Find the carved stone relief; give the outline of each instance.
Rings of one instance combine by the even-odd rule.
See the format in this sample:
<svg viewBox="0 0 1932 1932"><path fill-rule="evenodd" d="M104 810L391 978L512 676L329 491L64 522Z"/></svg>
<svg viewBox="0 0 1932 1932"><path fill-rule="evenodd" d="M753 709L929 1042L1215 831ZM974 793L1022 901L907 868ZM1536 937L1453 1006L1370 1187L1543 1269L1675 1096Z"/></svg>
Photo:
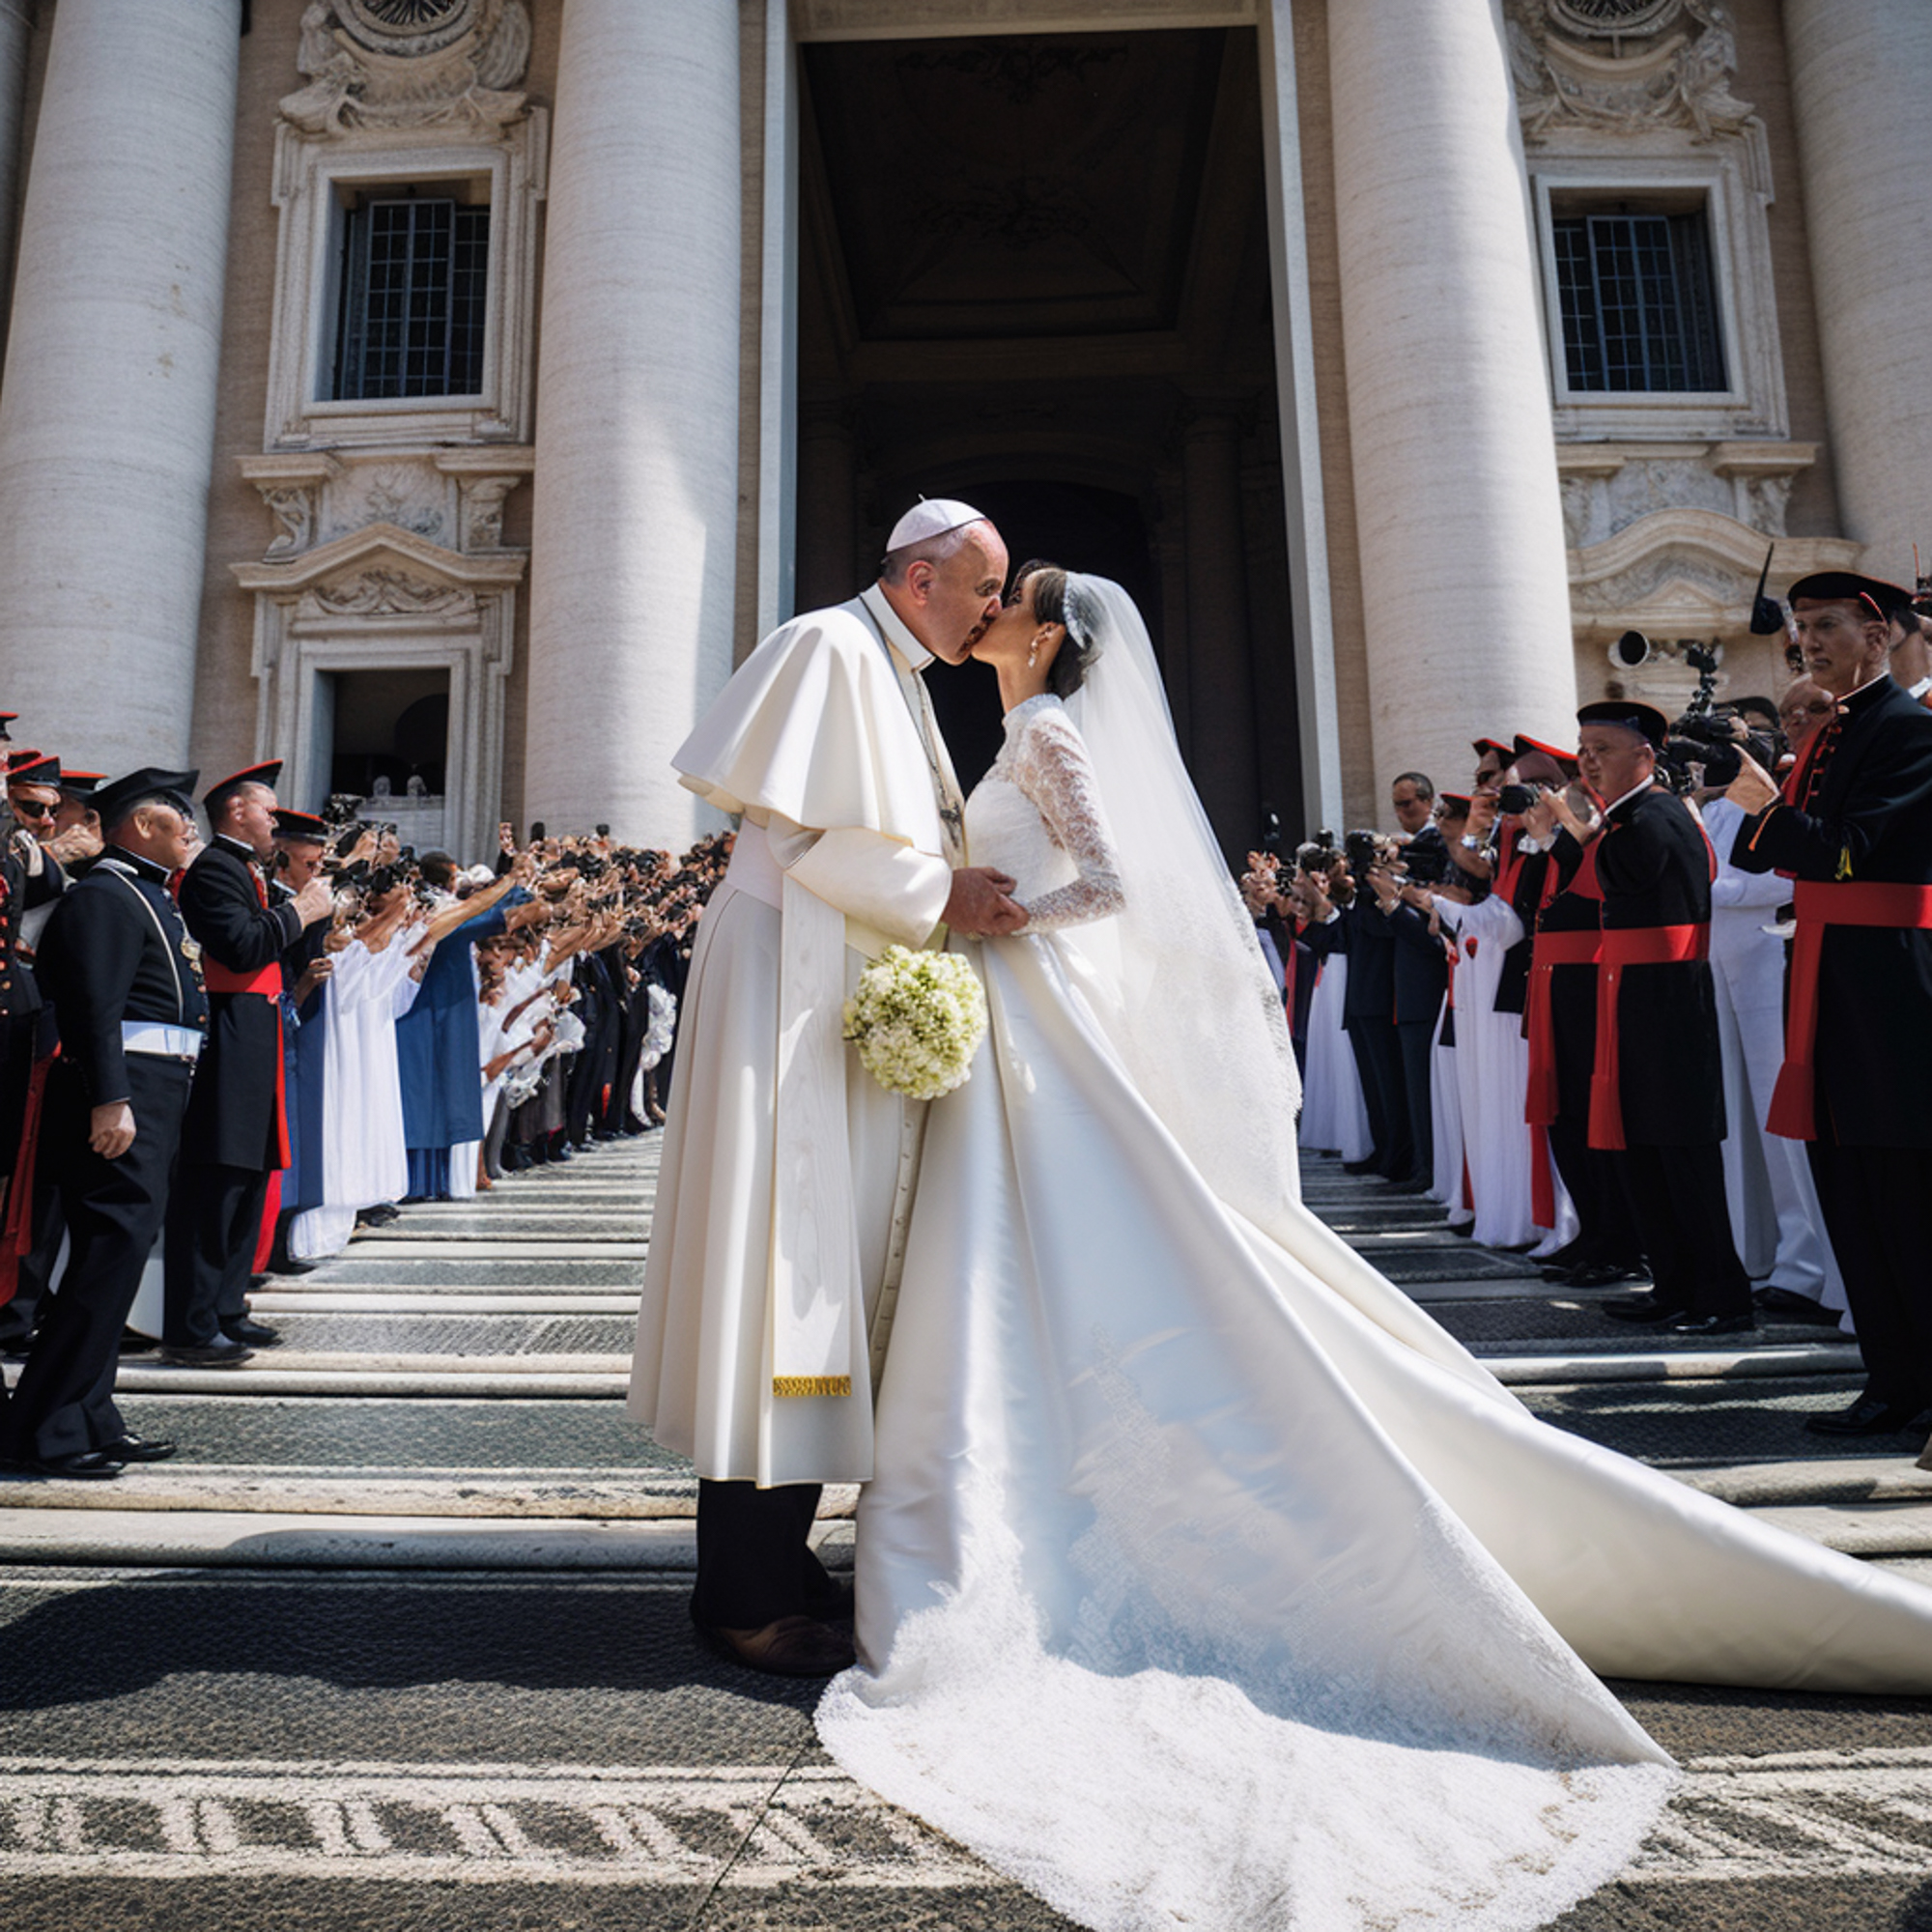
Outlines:
<svg viewBox="0 0 1932 1932"><path fill-rule="evenodd" d="M1729 92L1737 62L1736 26L1726 0L1671 0L1671 4L1619 6L1607 0L1505 0L1505 19L1517 102L1526 141L1537 142L1565 126L1632 133L1668 125L1690 128L1702 141L1743 131L1755 110Z"/></svg>
<svg viewBox="0 0 1932 1932"><path fill-rule="evenodd" d="M464 122L484 128L499 128L524 114L526 97L514 89L528 61L531 24L523 0L312 0L303 13L298 65L309 84L280 101L281 116L305 133L321 136L359 128L389 129Z"/></svg>
<svg viewBox="0 0 1932 1932"><path fill-rule="evenodd" d="M371 567L326 585L317 585L303 592L296 607L298 620L351 617L404 616L453 619L473 617L476 611L475 593L465 588L438 583L398 567Z"/></svg>
<svg viewBox="0 0 1932 1932"><path fill-rule="evenodd" d="M1786 536L1785 508L1798 475L1815 460L1816 444L1742 442L1608 445L1597 443L1561 446L1558 453L1566 540L1576 550L1605 541L1645 517L1663 511L1713 510L1771 539Z"/></svg>

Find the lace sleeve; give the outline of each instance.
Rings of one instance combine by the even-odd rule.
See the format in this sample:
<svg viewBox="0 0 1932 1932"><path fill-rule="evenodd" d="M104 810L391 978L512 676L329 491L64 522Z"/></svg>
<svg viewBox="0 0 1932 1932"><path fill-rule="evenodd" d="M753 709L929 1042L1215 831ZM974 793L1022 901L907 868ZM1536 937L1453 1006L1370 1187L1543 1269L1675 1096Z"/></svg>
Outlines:
<svg viewBox="0 0 1932 1932"><path fill-rule="evenodd" d="M1039 895L1028 907L1028 930L1042 931L1101 919L1120 912L1124 903L1114 849L1104 821L1087 752L1076 728L1056 707L1032 720L1015 750L1010 778L1038 810L1052 841L1071 858L1080 872L1076 881Z"/></svg>

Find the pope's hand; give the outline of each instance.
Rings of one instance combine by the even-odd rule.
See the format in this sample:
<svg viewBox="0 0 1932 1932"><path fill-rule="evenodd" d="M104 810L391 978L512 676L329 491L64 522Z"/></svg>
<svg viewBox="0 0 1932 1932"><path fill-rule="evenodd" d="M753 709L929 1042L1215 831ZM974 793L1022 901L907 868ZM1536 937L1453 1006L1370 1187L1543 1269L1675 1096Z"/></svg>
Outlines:
<svg viewBox="0 0 1932 1932"><path fill-rule="evenodd" d="M1009 896L1016 882L1011 876L988 867L956 868L942 919L951 929L970 935L997 936L1014 933L1024 928L1028 919L1027 911Z"/></svg>
<svg viewBox="0 0 1932 1932"><path fill-rule="evenodd" d="M1755 814L1780 799L1781 793L1776 782L1748 753L1740 752L1741 766L1738 777L1726 787L1725 796L1749 814Z"/></svg>

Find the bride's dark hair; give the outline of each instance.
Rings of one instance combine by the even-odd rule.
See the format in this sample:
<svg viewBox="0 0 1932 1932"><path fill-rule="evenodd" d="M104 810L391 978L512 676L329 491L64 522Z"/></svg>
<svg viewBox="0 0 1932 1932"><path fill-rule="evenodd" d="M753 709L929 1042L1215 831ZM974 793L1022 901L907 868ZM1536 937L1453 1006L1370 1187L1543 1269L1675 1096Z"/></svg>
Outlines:
<svg viewBox="0 0 1932 1932"><path fill-rule="evenodd" d="M1064 699L1070 697L1081 686L1097 653L1093 639L1091 617L1076 590L1069 590L1069 574L1064 567L1035 558L1022 565L1012 580L1016 587L1032 582L1035 617L1041 622L1064 624L1067 634L1048 671L1048 692Z"/></svg>

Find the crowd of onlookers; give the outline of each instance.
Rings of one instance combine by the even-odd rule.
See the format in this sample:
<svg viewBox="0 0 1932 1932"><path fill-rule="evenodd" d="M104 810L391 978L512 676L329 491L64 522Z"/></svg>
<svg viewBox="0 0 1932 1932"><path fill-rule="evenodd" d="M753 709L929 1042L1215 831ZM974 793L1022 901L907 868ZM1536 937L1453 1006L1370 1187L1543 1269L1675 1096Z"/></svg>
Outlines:
<svg viewBox="0 0 1932 1932"><path fill-rule="evenodd" d="M197 774L145 770L109 782L35 750L9 753L0 880L0 1353L25 1362L0 1455L32 1470L99 1476L171 1451L127 1435L110 1401L114 1360L131 1349L196 1369L239 1364L281 1338L251 1313L246 1295L270 1273L300 1274L412 1201L477 1197L511 1174L661 1125L673 1068L676 1017L697 921L729 858L730 835L710 837L681 855L615 843L607 830L517 841L505 824L494 864L464 867L443 851L415 851L344 797L316 816L277 806L274 765L249 767L195 797Z"/></svg>
<svg viewBox="0 0 1932 1932"><path fill-rule="evenodd" d="M1530 1253L1561 1288L1628 1291L1591 1304L1610 1319L1699 1337L1748 1331L1762 1319L1813 1322L1857 1333L1871 1379L1845 1414L1811 1418L1821 1432L1864 1435L1918 1427L1932 1404L1932 1288L1899 1221L1932 1177L1932 1120L1919 1103L1932 1049L1932 597L1847 573L1822 573L1792 586L1787 685L1778 696L1713 703L1716 658L1698 652L1699 697L1674 721L1640 700L1583 706L1576 745L1514 735L1476 740L1469 792L1440 794L1425 773L1405 771L1390 785L1396 831L1323 835L1292 853L1253 852L1242 889L1279 974L1304 1075L1302 1144L1446 1208L1451 1225L1485 1244Z"/></svg>

